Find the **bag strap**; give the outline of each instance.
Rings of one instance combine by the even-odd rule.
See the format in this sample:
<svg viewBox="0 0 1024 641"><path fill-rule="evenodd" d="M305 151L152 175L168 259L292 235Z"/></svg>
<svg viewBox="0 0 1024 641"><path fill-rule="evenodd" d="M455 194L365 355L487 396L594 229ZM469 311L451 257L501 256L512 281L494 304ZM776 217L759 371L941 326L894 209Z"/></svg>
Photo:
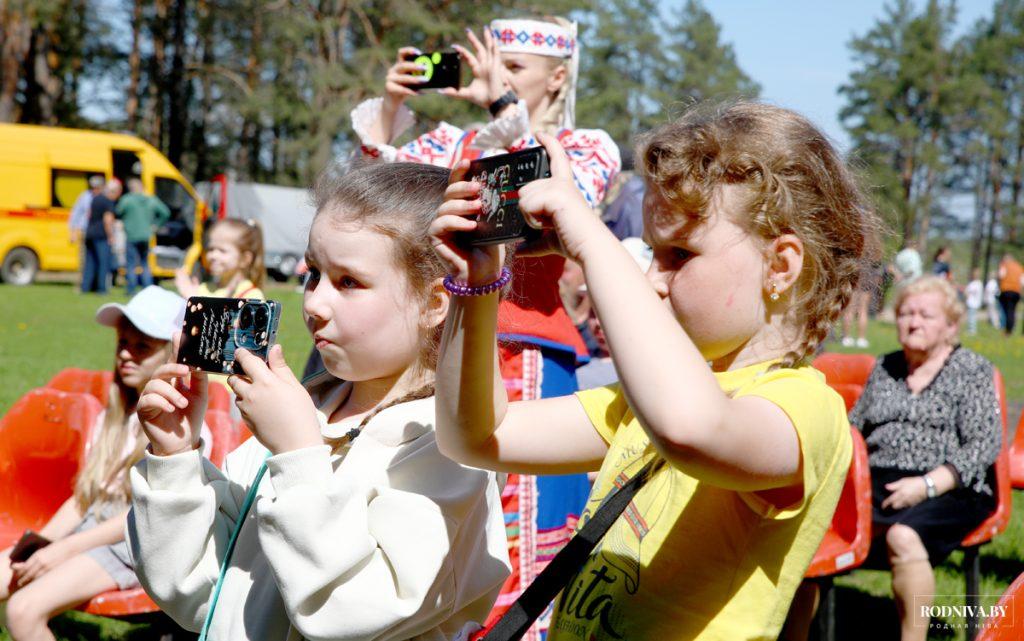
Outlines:
<svg viewBox="0 0 1024 641"><path fill-rule="evenodd" d="M267 465L264 461L258 471L242 505L239 515L229 539L225 554L204 621L198 641L206 641L209 630L225 577L238 537L253 503L258 493L258 488L263 477L267 470ZM269 451L267 457L271 456Z"/></svg>
<svg viewBox="0 0 1024 641"><path fill-rule="evenodd" d="M638 491L648 480L657 460L653 459L615 492L607 496L593 516L556 555L548 565L526 589L509 609L482 638L482 641L518 641L533 623L583 566L598 543L629 504Z"/></svg>

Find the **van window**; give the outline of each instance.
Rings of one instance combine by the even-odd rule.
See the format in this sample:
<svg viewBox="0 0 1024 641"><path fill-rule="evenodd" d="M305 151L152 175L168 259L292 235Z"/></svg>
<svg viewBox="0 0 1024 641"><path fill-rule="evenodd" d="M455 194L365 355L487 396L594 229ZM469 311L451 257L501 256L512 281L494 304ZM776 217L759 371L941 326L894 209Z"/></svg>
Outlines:
<svg viewBox="0 0 1024 641"><path fill-rule="evenodd" d="M184 222L191 230L194 226L194 219L196 203L194 199L182 184L176 180L162 177L155 177L155 195L168 206L172 213L171 219Z"/></svg>
<svg viewBox="0 0 1024 641"><path fill-rule="evenodd" d="M53 168L51 172L51 206L70 209L80 194L88 188L88 179L92 172Z"/></svg>

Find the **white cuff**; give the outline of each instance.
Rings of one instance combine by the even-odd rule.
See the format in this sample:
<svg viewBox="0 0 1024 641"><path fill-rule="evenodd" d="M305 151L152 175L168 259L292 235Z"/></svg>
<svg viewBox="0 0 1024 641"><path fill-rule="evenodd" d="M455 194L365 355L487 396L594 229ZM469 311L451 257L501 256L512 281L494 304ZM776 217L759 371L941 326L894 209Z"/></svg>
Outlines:
<svg viewBox="0 0 1024 641"><path fill-rule="evenodd" d="M323 488L328 487L333 474L333 470L330 459L331 447L325 444L290 451L272 456L267 459L268 468L275 493L279 496L285 493L288 489L302 485L307 485Z"/></svg>
<svg viewBox="0 0 1024 641"><path fill-rule="evenodd" d="M511 115L495 119L480 129L472 142L472 146L481 149L507 149L515 142L530 135L530 127L529 114L524 100L520 99L517 105L516 113Z"/></svg>
<svg viewBox="0 0 1024 641"><path fill-rule="evenodd" d="M365 100L355 107L350 113L353 129L363 145L378 150L385 161L394 161L397 151L390 143L399 137L415 123L415 117L409 108L404 104L400 105L393 122L391 139L384 143L378 143L373 141L369 133L370 129L381 118L383 99L379 97Z"/></svg>
<svg viewBox="0 0 1024 641"><path fill-rule="evenodd" d="M203 486L203 459L200 449L193 449L180 453L167 456L160 456L153 454L148 447L145 453L146 469L145 476L151 490L169 490L174 491L199 488Z"/></svg>

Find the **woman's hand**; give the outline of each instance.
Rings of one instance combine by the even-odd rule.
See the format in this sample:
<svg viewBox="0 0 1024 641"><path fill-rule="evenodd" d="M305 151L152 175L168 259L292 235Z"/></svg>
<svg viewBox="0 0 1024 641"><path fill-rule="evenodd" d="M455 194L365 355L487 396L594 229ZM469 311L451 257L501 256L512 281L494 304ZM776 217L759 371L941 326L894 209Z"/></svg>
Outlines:
<svg viewBox="0 0 1024 641"><path fill-rule="evenodd" d="M540 239L521 245L517 250L517 255L541 255L549 253L559 253L583 265L584 249L592 239L609 233L603 224L584 199L575 184L571 166L564 150L555 137L538 132L535 137L545 146L549 156L551 177L531 182L519 189L519 207L529 225L545 230Z"/></svg>
<svg viewBox="0 0 1024 641"><path fill-rule="evenodd" d="M882 509L900 510L914 506L927 498L927 486L922 476L913 476L903 478L885 485L885 488L891 492L882 502Z"/></svg>
<svg viewBox="0 0 1024 641"><path fill-rule="evenodd" d="M472 71L473 79L467 86L458 88L445 88L441 90L442 94L466 100L487 110L492 103L511 89L498 45L489 28L484 27L484 39L482 43L468 27L465 32L474 49L474 53L459 45L452 45Z"/></svg>
<svg viewBox="0 0 1024 641"><path fill-rule="evenodd" d="M153 455L166 456L187 451L196 447L199 441L207 404L207 378L204 372L191 369L185 365L172 362L159 367L151 380L147 383L137 404L137 412L143 428L150 441ZM176 332L173 340L174 348L173 353L177 355L181 336Z"/></svg>
<svg viewBox="0 0 1024 641"><path fill-rule="evenodd" d="M385 107L393 112L409 97L416 95L415 86L425 80L424 76L415 74L424 71L422 67L411 60L406 59L410 56L418 55L421 51L412 47L403 47L398 50L396 61L388 70L386 77L384 101Z"/></svg>
<svg viewBox="0 0 1024 641"><path fill-rule="evenodd" d="M469 160L461 160L452 171L449 184L445 192L444 201L429 229L430 240L435 251L455 279L476 286L492 283L500 276L505 254L504 245L489 245L473 247L460 243L460 234L473 232L478 224L475 218L481 211L482 204L480 194L482 187L481 183L465 180L469 165Z"/></svg>
<svg viewBox="0 0 1024 641"><path fill-rule="evenodd" d="M246 376L233 375L228 378L228 383L237 396L235 403L255 437L274 454L324 444L315 407L308 393L286 364L281 345L274 345L269 352L267 364L244 348L236 350L235 359L242 367Z"/></svg>
<svg viewBox="0 0 1024 641"><path fill-rule="evenodd" d="M23 562L10 563L15 585L19 588L23 587L76 555L80 552L66 539L59 539L38 550Z"/></svg>

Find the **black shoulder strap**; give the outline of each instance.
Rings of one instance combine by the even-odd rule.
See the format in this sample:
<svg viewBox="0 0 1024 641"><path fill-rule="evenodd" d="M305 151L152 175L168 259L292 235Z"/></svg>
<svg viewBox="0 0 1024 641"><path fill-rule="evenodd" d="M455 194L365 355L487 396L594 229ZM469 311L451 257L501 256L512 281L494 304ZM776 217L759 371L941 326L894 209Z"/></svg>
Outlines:
<svg viewBox="0 0 1024 641"><path fill-rule="evenodd" d="M483 637L481 641L518 641L532 624L544 611L548 605L584 565L594 548L629 504L637 492L647 481L656 463L656 458L648 463L619 489L608 496L592 517L574 536L527 588L510 608Z"/></svg>

